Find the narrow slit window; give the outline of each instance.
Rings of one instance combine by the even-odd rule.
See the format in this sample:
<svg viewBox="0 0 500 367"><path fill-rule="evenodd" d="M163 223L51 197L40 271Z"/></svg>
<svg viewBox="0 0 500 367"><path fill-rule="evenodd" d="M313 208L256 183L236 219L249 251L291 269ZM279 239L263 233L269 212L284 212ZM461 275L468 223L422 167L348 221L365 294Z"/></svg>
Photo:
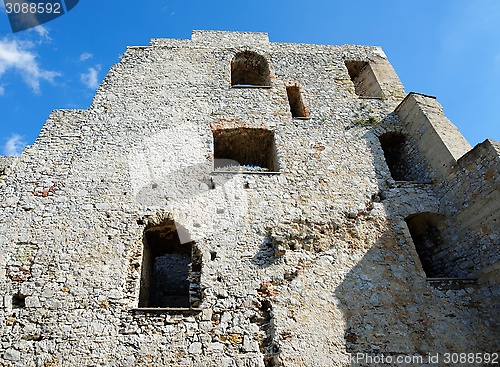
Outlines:
<svg viewBox="0 0 500 367"><path fill-rule="evenodd" d="M292 113L292 117L297 118L309 118L310 113L308 108L304 104L299 84L292 85L286 86L287 95L291 113Z"/></svg>
<svg viewBox="0 0 500 367"><path fill-rule="evenodd" d="M235 128L231 129L225 129L213 130L214 148L214 169L217 171L225 171L232 170L239 171L243 170L249 172L275 172L279 170L278 166L274 136L273 132L266 129L252 128Z"/></svg>
<svg viewBox="0 0 500 367"><path fill-rule="evenodd" d="M139 308L186 308L197 307L199 302L198 289L200 265L199 256L195 254L194 242L184 242L179 240L188 238L185 231L172 220L168 220L161 224L146 228L144 234L143 254L139 303ZM177 227L181 228L182 234L178 232Z"/></svg>
<svg viewBox="0 0 500 367"><path fill-rule="evenodd" d="M371 67L369 62L363 61L345 61L345 65L348 71L350 78L354 85L355 93L361 97L374 98L383 98L382 90Z"/></svg>
<svg viewBox="0 0 500 367"><path fill-rule="evenodd" d="M268 62L263 56L251 51L245 51L237 54L231 62L231 85L234 87L271 87L269 66Z"/></svg>

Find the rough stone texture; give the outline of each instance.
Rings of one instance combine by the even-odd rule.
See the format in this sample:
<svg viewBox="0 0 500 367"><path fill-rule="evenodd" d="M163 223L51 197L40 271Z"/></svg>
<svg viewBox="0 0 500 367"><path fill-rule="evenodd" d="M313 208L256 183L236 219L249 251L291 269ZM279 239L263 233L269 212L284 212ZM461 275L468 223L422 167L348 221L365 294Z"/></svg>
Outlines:
<svg viewBox="0 0 500 367"><path fill-rule="evenodd" d="M13 366L324 366L349 366L349 353L426 356L448 352L498 352L499 144L488 140L460 158L469 149L435 100L414 93L403 99L403 86L379 47L270 43L265 33L195 31L191 40L153 39L148 47L128 47L120 63L112 67L87 111L53 111L36 142L13 163L0 187L0 286L4 297L0 299L0 365ZM145 228L172 218L190 233L179 235L182 242L194 241L201 265L200 276L188 278L201 294L193 309L147 310L138 308ZM279 174L247 168L242 172L214 172L213 131L241 128L271 129ZM477 281L427 281L404 219L414 213L434 212L444 216L449 227L442 235L448 245L437 255L450 261L447 277L475 277ZM397 182L391 177L378 136L395 131L407 134L408 149L423 178L420 182ZM231 88L231 60L238 52L250 50L266 57L270 68L271 88ZM356 93L344 60L368 62L382 92L382 98L361 98ZM292 119L285 85L299 85L311 115L309 120ZM461 147L444 157L433 142L450 147L439 131L444 125ZM435 163L445 158L446 170Z"/></svg>
<svg viewBox="0 0 500 367"><path fill-rule="evenodd" d="M445 117L441 106L434 97L427 96L415 93L410 93L401 104L397 107L396 111L398 115L403 122L408 133L412 136L419 137L415 141L415 145L421 150L426 152L426 159L429 164L437 175L444 176L453 168L459 158L471 149L470 145L453 124Z"/></svg>
<svg viewBox="0 0 500 367"><path fill-rule="evenodd" d="M15 157L8 157L0 156L0 183L3 183L3 179L10 173L12 165L15 163L16 159Z"/></svg>

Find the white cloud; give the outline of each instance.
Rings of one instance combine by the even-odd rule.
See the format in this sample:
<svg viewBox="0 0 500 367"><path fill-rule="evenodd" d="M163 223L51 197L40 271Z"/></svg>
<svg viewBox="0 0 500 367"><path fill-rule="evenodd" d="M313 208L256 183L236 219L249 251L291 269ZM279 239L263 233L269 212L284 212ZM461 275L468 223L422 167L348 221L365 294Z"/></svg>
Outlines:
<svg viewBox="0 0 500 367"><path fill-rule="evenodd" d="M93 54L86 52L80 55L79 61L83 61L93 58Z"/></svg>
<svg viewBox="0 0 500 367"><path fill-rule="evenodd" d="M85 84L88 88L92 89L96 89L99 85L98 77L98 73L100 69L100 65L98 65L94 68L89 68L87 73L81 74L80 77L81 82Z"/></svg>
<svg viewBox="0 0 500 367"><path fill-rule="evenodd" d="M18 72L29 86L36 93L40 93L40 81L45 80L51 82L60 74L53 71L43 70L39 65L35 53L31 52L32 44L33 43L14 40L9 40L5 38L0 41L0 78L7 70L12 69Z"/></svg>
<svg viewBox="0 0 500 367"><path fill-rule="evenodd" d="M39 36L43 38L50 39L48 30L44 27L41 25L34 27L33 29L37 32Z"/></svg>
<svg viewBox="0 0 500 367"><path fill-rule="evenodd" d="M19 156L22 152L26 146L27 144L23 139L23 137L17 134L12 134L12 135L7 141L3 148L4 154L7 156Z"/></svg>

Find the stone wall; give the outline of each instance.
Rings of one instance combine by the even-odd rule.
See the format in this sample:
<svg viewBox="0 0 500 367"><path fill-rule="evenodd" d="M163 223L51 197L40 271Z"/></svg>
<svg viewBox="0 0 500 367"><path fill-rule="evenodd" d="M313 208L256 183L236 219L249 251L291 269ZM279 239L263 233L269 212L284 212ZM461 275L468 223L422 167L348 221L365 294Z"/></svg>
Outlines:
<svg viewBox="0 0 500 367"><path fill-rule="evenodd" d="M452 254L451 266L455 267L455 271L477 275L481 280L486 281L491 278L498 284L499 274L498 264L500 254L498 250L500 243L500 144L490 140L485 140L458 160L456 168L449 178L444 190L444 197L449 204L443 204L444 209L453 223L449 234L453 245L448 251Z"/></svg>
<svg viewBox="0 0 500 367"><path fill-rule="evenodd" d="M14 163L15 163L16 159L15 157L8 157L0 156L0 182L11 172L11 168Z"/></svg>
<svg viewBox="0 0 500 367"><path fill-rule="evenodd" d="M483 281L491 277L498 277L497 273L499 234L497 229L500 218L498 203L500 188L498 180L499 162L498 143L487 140L472 149L454 125L444 116L443 109L433 97L410 93L396 110L403 127L410 137L411 144L419 149L421 159L427 163L427 169L420 169L434 179L437 192L442 197L440 209L435 210L446 217L447 226L443 234L444 242L435 256L439 261L442 275L458 277L478 277ZM488 274L485 278L484 273Z"/></svg>
<svg viewBox="0 0 500 367"><path fill-rule="evenodd" d="M419 135L401 125L404 119L393 112L402 100L402 85L379 47L269 43L266 34L194 31L192 40L153 39L148 47L128 47L120 62L111 68L87 111L53 111L34 145L25 150L0 187L0 303L1 366L137 366L160 365L185 366L348 366L349 353L426 356L447 352L494 352L499 348L491 325L497 322L491 305L493 288L490 283L447 290L428 284L404 220L410 213L441 210L447 181L434 174L435 184L395 182L388 168L378 135L397 128L408 133L410 144L417 144ZM148 228L162 225L174 218L181 242L194 242L189 282L198 289L202 300L190 308L168 306L153 310L139 307L145 238ZM240 166L240 172L214 171L214 132L229 129L266 129L272 132L277 172L263 172ZM265 57L270 67L271 88L231 88L231 61L238 52L250 50ZM357 95L344 61L353 60L387 65L378 75L384 98L362 98ZM285 86L298 85L310 111L310 119L293 119ZM491 154L477 150L479 160L490 161ZM433 158L426 146L415 151L427 158ZM445 199L458 202L450 189ZM493 252L495 239L484 239Z"/></svg>
<svg viewBox="0 0 500 367"><path fill-rule="evenodd" d="M398 107L396 112L405 126L410 136L414 137L415 144L421 152L425 152L425 159L431 167L434 175L439 179L448 174L451 169L455 166L457 160L464 154L471 149L470 145L454 125L445 117L442 107L434 97L427 96L415 93L410 93Z"/></svg>

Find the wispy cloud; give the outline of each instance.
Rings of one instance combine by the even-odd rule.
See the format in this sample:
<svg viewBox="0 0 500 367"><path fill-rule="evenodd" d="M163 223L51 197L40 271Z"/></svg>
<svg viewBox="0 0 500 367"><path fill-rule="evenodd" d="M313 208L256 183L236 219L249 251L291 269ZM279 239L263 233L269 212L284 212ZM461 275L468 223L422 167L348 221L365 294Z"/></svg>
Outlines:
<svg viewBox="0 0 500 367"><path fill-rule="evenodd" d="M60 73L53 71L45 70L41 68L36 58L36 54L32 51L33 43L15 40L9 40L5 38L0 41L0 78L7 71L11 69L19 73L22 77L25 83L36 93L40 93L40 82L43 80L51 82L53 81L55 77L60 76Z"/></svg>
<svg viewBox="0 0 500 367"><path fill-rule="evenodd" d="M5 90L3 85L0 85L0 96L4 95Z"/></svg>
<svg viewBox="0 0 500 367"><path fill-rule="evenodd" d="M93 58L93 54L86 52L80 55L79 61L83 61Z"/></svg>
<svg viewBox="0 0 500 367"><path fill-rule="evenodd" d="M100 66L98 65L94 68L89 68L87 73L80 74L80 78L81 82L91 89L96 89L99 85L98 77L98 73L100 70Z"/></svg>
<svg viewBox="0 0 500 367"><path fill-rule="evenodd" d="M44 26L40 25L38 26L33 28L38 34L41 38L49 39L50 41L49 32Z"/></svg>
<svg viewBox="0 0 500 367"><path fill-rule="evenodd" d="M23 139L23 137L17 134L12 134L10 138L8 139L3 148L4 155L9 156L19 156L22 152L26 146L27 144Z"/></svg>

